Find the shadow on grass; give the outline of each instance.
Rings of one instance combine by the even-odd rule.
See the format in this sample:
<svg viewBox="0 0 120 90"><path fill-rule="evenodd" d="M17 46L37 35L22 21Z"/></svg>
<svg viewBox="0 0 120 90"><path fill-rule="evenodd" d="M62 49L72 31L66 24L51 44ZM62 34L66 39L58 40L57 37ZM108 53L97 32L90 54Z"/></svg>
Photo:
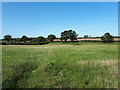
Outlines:
<svg viewBox="0 0 120 90"><path fill-rule="evenodd" d="M2 87L5 88L14 88L19 87L18 84L19 81L23 78L27 78L30 76L28 74L33 70L37 68L37 66L33 63L29 61L29 63L27 60L26 62L19 64L13 67L13 72L12 76L8 77L2 84Z"/></svg>

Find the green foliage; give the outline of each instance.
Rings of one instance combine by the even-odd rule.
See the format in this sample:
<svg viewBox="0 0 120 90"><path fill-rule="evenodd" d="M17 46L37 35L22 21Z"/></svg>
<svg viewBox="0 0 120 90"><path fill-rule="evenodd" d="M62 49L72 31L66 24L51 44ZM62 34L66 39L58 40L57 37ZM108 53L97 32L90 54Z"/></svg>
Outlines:
<svg viewBox="0 0 120 90"><path fill-rule="evenodd" d="M66 31L68 30L65 31L61 33L61 38L60 39L65 41L66 43L67 39L70 39L72 41L77 40L77 36L78 36L75 31L70 30Z"/></svg>
<svg viewBox="0 0 120 90"><path fill-rule="evenodd" d="M39 36L37 39L38 44L39 43L43 43L47 42L47 39L42 36Z"/></svg>
<svg viewBox="0 0 120 90"><path fill-rule="evenodd" d="M78 33L77 35L76 32L71 30L69 30L70 34L70 37L69 37L71 41L77 40Z"/></svg>
<svg viewBox="0 0 120 90"><path fill-rule="evenodd" d="M111 34L110 36L110 33L105 33L101 38L101 40L104 40L102 41L108 43L109 42L113 42L114 38Z"/></svg>
<svg viewBox="0 0 120 90"><path fill-rule="evenodd" d="M0 44L5 45L9 45L9 42L7 41L1 41L1 43Z"/></svg>
<svg viewBox="0 0 120 90"><path fill-rule="evenodd" d="M17 42L19 40L16 38L12 38L12 42Z"/></svg>
<svg viewBox="0 0 120 90"><path fill-rule="evenodd" d="M5 40L9 42L11 39L12 41L12 36L8 34L9 35L5 35L4 37L4 41Z"/></svg>
<svg viewBox="0 0 120 90"><path fill-rule="evenodd" d="M32 37L28 38L28 37L24 35L20 38L12 38L12 36L10 35L5 35L3 40L3 42L0 42L4 45L31 45L29 44L33 45L46 44L50 42L54 42L52 41L57 38L56 37L55 35L51 34L46 38L45 38L42 36L40 36L36 38L37 37ZM88 40L83 40L79 41L76 39L83 39L81 38L77 38L78 34L76 34L76 32L71 30L67 30L63 32L61 32L61 36L62 37L58 38L57 37L58 41L54 41L55 42L60 42L60 40L66 42L73 42L76 44L73 45L80 45L78 44L77 43L78 42L101 42L102 39L103 42L113 42L113 39L114 41L115 42L119 42L119 40L117 41L116 39L115 41L114 38L111 34L110 36L110 33L106 33L102 36L101 37L101 40L96 41L97 40L92 40L92 38L96 39L94 38L100 38L100 37L93 37ZM84 34L84 38L87 38L91 36L85 35ZM69 39L71 40L68 40ZM5 42L6 41L8 42Z"/></svg>
<svg viewBox="0 0 120 90"><path fill-rule="evenodd" d="M37 42L37 38L29 38L29 41L32 42Z"/></svg>
<svg viewBox="0 0 120 90"><path fill-rule="evenodd" d="M67 30L61 33L61 38L60 39L65 41L66 42L68 38L69 40L69 32Z"/></svg>
<svg viewBox="0 0 120 90"><path fill-rule="evenodd" d="M21 39L21 41L22 41L26 42L28 39L28 37L24 35L23 35Z"/></svg>
<svg viewBox="0 0 120 90"><path fill-rule="evenodd" d="M84 35L84 38L88 38L89 36L88 35Z"/></svg>
<svg viewBox="0 0 120 90"><path fill-rule="evenodd" d="M51 34L49 36L48 34L48 38L47 36L48 40L50 40L51 43L55 38L56 40L56 36Z"/></svg>

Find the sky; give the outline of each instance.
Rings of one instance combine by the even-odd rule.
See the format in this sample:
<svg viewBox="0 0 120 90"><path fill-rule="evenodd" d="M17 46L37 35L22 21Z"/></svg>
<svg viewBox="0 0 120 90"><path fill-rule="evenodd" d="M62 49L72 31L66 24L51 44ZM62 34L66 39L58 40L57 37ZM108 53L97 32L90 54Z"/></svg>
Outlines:
<svg viewBox="0 0 120 90"><path fill-rule="evenodd" d="M2 2L119 2L119 0L2 0Z"/></svg>
<svg viewBox="0 0 120 90"><path fill-rule="evenodd" d="M57 36L58 37L60 37L61 32L65 31L66 30L71 30L76 31L76 32L78 35L78 37L82 37L85 35L89 35L93 37L96 36L101 36L105 33L108 32L115 36L119 35L118 34L118 3L116 2L3 2L2 5L2 37L3 39L4 35L8 34L12 35L13 38L21 37L24 35L28 36L29 37L35 37L42 36L46 37L50 34L53 34Z"/></svg>

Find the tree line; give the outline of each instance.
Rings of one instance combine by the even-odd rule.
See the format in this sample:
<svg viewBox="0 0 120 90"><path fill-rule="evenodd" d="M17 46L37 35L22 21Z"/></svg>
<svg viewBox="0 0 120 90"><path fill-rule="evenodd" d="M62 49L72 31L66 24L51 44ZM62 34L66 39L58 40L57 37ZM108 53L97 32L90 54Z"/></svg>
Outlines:
<svg viewBox="0 0 120 90"><path fill-rule="evenodd" d="M46 44L50 42L53 42L54 39L56 39L56 36L52 34L50 34L50 36L49 34L47 38L46 38L42 36L40 36L36 38L31 37L31 38L28 37L24 35L20 38L12 38L12 36L10 35L5 35L3 40L1 41L3 41L2 44ZM73 42L77 41L77 37L78 35L75 31L71 30L66 30L62 32L61 33L60 38L59 39L63 42L67 42L68 39L70 39L72 43ZM101 35L101 40L104 42L108 43L109 42L113 42L114 38L111 34L110 36L110 33L105 33L102 37ZM88 38L87 34L86 36L85 34L84 38Z"/></svg>

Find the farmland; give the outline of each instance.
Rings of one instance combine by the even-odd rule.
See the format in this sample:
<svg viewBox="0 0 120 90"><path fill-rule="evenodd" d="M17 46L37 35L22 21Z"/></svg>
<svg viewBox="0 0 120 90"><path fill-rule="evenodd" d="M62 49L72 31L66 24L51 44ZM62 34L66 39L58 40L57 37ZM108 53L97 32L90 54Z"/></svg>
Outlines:
<svg viewBox="0 0 120 90"><path fill-rule="evenodd" d="M118 86L118 42L111 43L95 42L90 42L70 43L62 43L57 42L59 43L50 43L46 45L3 45L2 48L2 69L3 79L3 88L12 88L16 87L23 88L67 88L65 87L74 88L117 88Z"/></svg>
<svg viewBox="0 0 120 90"><path fill-rule="evenodd" d="M77 41L102 41L101 38L78 38ZM114 38L114 41L120 41L120 39L118 38ZM52 41L62 41L59 39L55 39ZM70 41L70 39L66 40L69 41Z"/></svg>

